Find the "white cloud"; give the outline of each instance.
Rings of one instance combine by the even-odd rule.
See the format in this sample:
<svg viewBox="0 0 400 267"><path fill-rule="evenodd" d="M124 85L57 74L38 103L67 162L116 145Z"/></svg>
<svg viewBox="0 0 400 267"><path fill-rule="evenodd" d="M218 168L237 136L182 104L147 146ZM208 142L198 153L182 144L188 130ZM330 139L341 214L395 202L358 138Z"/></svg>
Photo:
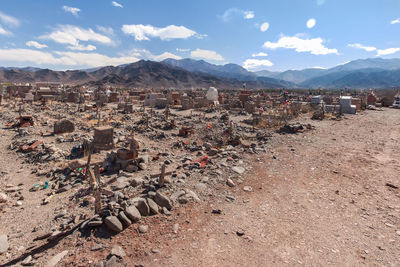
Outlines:
<svg viewBox="0 0 400 267"><path fill-rule="evenodd" d="M96 26L99 31L104 33L105 34L110 35L114 35L114 31L112 27Z"/></svg>
<svg viewBox="0 0 400 267"><path fill-rule="evenodd" d="M64 51L46 52L38 50L28 49L0 49L0 62L9 62L13 64L19 63L23 64L46 65L53 65L62 66L63 68L72 67L97 67L109 65L118 65L136 62L142 59L148 59L161 61L167 58L182 59L180 57L168 52L165 52L159 55L154 55L146 49L141 50L135 49L125 54L120 54L119 56L113 57L97 53L79 52Z"/></svg>
<svg viewBox="0 0 400 267"><path fill-rule="evenodd" d="M318 66L315 66L310 68L314 69L328 69L326 67Z"/></svg>
<svg viewBox="0 0 400 267"><path fill-rule="evenodd" d="M10 32L6 30L0 25L0 35L11 35L11 32Z"/></svg>
<svg viewBox="0 0 400 267"><path fill-rule="evenodd" d="M321 38L303 39L298 36L282 36L276 43L268 41L264 43L263 47L269 49L275 49L279 48L294 49L298 52L308 52L314 55L316 55L339 54L337 49L329 49L323 45L324 40Z"/></svg>
<svg viewBox="0 0 400 267"><path fill-rule="evenodd" d="M228 8L223 14L218 16L219 18L225 22L227 22L234 18L234 17L239 16L243 17L245 19L251 19L255 17L254 12L255 11L247 11L236 8Z"/></svg>
<svg viewBox="0 0 400 267"><path fill-rule="evenodd" d="M266 32L269 28L269 26L270 26L268 22L265 22L261 24L260 29L262 32Z"/></svg>
<svg viewBox="0 0 400 267"><path fill-rule="evenodd" d="M317 0L316 2L318 6L319 4L319 6L324 4L325 2L325 0Z"/></svg>
<svg viewBox="0 0 400 267"><path fill-rule="evenodd" d="M314 18L310 18L307 22L306 24L307 28L311 29L312 28L316 25L316 20Z"/></svg>
<svg viewBox="0 0 400 267"><path fill-rule="evenodd" d="M80 44L76 44L78 45L68 46L66 47L69 49L79 51L91 51L96 50L96 46L92 45L85 45L87 46Z"/></svg>
<svg viewBox="0 0 400 267"><path fill-rule="evenodd" d="M247 19L253 19L255 16L254 11L244 11L244 18Z"/></svg>
<svg viewBox="0 0 400 267"><path fill-rule="evenodd" d="M158 37L162 40L179 39L186 39L192 36L196 35L196 32L187 28L183 26L170 25L166 27L162 28L155 27L151 25L145 25L140 24L136 25L123 25L122 30L125 34L134 36L137 41L149 40L149 38L153 38Z"/></svg>
<svg viewBox="0 0 400 267"><path fill-rule="evenodd" d="M258 52L260 53L256 53L252 54L252 57L264 57L268 56L268 54L263 52Z"/></svg>
<svg viewBox="0 0 400 267"><path fill-rule="evenodd" d="M265 60L252 59L248 59L244 61L242 66L246 69L250 70L252 69L256 69L262 67L268 67L273 66L273 63L268 60L264 59Z"/></svg>
<svg viewBox="0 0 400 267"><path fill-rule="evenodd" d="M400 18L398 18L396 19L391 21L391 24L395 24L400 23Z"/></svg>
<svg viewBox="0 0 400 267"><path fill-rule="evenodd" d="M2 61L21 62L29 62L37 64L60 64L62 60L54 58L54 56L50 53L36 50L28 49L0 49L0 60Z"/></svg>
<svg viewBox="0 0 400 267"><path fill-rule="evenodd" d="M115 1L113 1L111 2L113 6L121 8L123 8L123 5Z"/></svg>
<svg viewBox="0 0 400 267"><path fill-rule="evenodd" d="M189 49L176 48L176 51L181 52L188 52L191 50Z"/></svg>
<svg viewBox="0 0 400 267"><path fill-rule="evenodd" d="M393 54L398 52L399 50L400 52L400 48L389 48L385 49L378 49L377 52L377 56L381 56Z"/></svg>
<svg viewBox="0 0 400 267"><path fill-rule="evenodd" d="M68 12L75 16L78 16L78 12L82 11L80 9L75 7L64 6L62 7L65 12Z"/></svg>
<svg viewBox="0 0 400 267"><path fill-rule="evenodd" d="M378 49L375 47L369 46L365 46L361 44L357 43L352 43L354 44L348 44L349 47L365 50L365 51L370 52L376 51Z"/></svg>
<svg viewBox="0 0 400 267"><path fill-rule="evenodd" d="M9 15L6 14L0 11L0 21L5 24L9 26L19 26L20 23L18 19Z"/></svg>
<svg viewBox="0 0 400 267"><path fill-rule="evenodd" d="M209 60L222 61L225 59L219 54L215 51L209 50L197 49L193 51L191 51L190 56L193 58L200 58Z"/></svg>
<svg viewBox="0 0 400 267"><path fill-rule="evenodd" d="M114 57L108 57L108 56L96 53L65 52L56 52L52 53L29 49L0 49L0 61L6 61L24 63L30 63L41 65L51 65L74 66L84 66L95 67L109 65L117 65L135 62L139 60L138 58L128 56Z"/></svg>
<svg viewBox="0 0 400 267"><path fill-rule="evenodd" d="M376 51L377 53L376 57L377 56L383 56L393 54L398 52L399 50L400 52L400 48L395 48L379 49L375 48L377 47L369 46L365 46L361 44L357 43L347 45L350 47L364 50L368 52L372 52Z"/></svg>
<svg viewBox="0 0 400 267"><path fill-rule="evenodd" d="M103 44L109 45L113 45L114 43L110 38L104 35L95 32L91 29L84 29L77 26L67 25L59 25L58 28L49 34L40 36L41 39L51 40L58 43L63 44L70 45L67 47L74 50L94 50L95 47L89 45L84 49L85 46L81 45L79 41L85 41L83 42L91 41Z"/></svg>
<svg viewBox="0 0 400 267"><path fill-rule="evenodd" d="M75 65L95 67L109 65L118 65L135 62L139 60L138 58L129 56L111 57L104 55L96 53L71 52L58 52L60 51L54 53L59 56L62 61L64 65L74 66Z"/></svg>
<svg viewBox="0 0 400 267"><path fill-rule="evenodd" d="M46 44L41 44L35 41L30 41L26 42L26 45L30 47L34 47L40 49L48 47Z"/></svg>

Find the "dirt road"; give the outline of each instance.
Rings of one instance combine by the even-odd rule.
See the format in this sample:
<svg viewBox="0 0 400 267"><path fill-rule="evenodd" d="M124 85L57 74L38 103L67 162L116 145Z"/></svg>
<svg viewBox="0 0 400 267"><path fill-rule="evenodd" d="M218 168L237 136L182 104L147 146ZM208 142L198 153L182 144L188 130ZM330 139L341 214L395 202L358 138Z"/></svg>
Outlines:
<svg viewBox="0 0 400 267"><path fill-rule="evenodd" d="M222 209L222 215L212 214L210 207L197 211L198 217L190 219L190 226L186 226L162 253L149 256L143 261L144 265L177 266L237 266L299 265L316 266L334 265L339 266L375 265L400 266L400 191L385 184L400 186L400 111L388 109L382 112L373 111L354 116L347 116L345 120L314 122L317 130L297 135L282 135L272 138L270 149L271 153L255 164L254 172L248 175L243 184L234 188L236 199L232 204L225 201L213 204L214 208ZM253 192L244 192L243 187L249 185L253 188Z"/></svg>

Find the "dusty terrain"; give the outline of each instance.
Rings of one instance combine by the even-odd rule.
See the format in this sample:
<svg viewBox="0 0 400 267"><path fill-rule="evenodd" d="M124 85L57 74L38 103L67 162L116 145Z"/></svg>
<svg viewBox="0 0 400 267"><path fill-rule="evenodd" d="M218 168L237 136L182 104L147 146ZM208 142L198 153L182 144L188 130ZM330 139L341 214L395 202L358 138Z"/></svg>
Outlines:
<svg viewBox="0 0 400 267"><path fill-rule="evenodd" d="M143 219L150 229L146 234L139 234L136 230L137 226L133 225L116 236L100 232L90 233L85 238L72 233L50 247L40 250L34 255L40 265L61 251L68 250L68 254L60 261L59 265L82 266L94 265L106 258L114 244L121 246L126 254L122 262L128 266L140 265L147 266L264 266L273 265L350 266L367 265L400 266L400 142L400 112L391 108L384 111L367 111L357 115L347 115L340 121L327 120L314 122L306 118L300 119L315 126L314 130L296 134L274 134L267 143L266 154L245 155L245 162L249 162L248 170L234 188L221 183L215 185L218 193L211 194L201 202L178 207L170 216L159 215ZM1 128L1 154L0 169L3 173L1 179L2 184L11 183L23 183L24 205L0 214L0 231L9 235L9 241L14 251L18 251L18 246L22 246L21 251L32 245L32 229L39 221L46 229L46 222L52 219L57 206L69 205L62 194L44 208L40 204L45 192L30 195L28 191L35 179L21 165L22 159L14 152L6 150L13 134ZM0 264L7 264L4 258L0 254Z"/></svg>

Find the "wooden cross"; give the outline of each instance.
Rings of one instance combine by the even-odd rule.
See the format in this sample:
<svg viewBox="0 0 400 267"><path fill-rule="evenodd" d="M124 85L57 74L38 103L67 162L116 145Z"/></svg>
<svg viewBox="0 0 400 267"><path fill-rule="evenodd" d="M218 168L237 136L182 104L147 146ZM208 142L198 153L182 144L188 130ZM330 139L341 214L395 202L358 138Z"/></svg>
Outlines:
<svg viewBox="0 0 400 267"><path fill-rule="evenodd" d="M166 105L165 110L165 116L166 120L168 120L170 111L169 112L169 107L170 106Z"/></svg>
<svg viewBox="0 0 400 267"><path fill-rule="evenodd" d="M97 104L97 114L98 120L97 125L99 128L100 124L101 116L100 108Z"/></svg>
<svg viewBox="0 0 400 267"><path fill-rule="evenodd" d="M167 175L171 175L172 173L172 171L168 172L166 172L166 167L164 163L161 167L160 173L159 174L155 174L150 176L152 178L158 178L156 177L160 178L158 180L158 186L161 187L164 185L165 181L165 176Z"/></svg>

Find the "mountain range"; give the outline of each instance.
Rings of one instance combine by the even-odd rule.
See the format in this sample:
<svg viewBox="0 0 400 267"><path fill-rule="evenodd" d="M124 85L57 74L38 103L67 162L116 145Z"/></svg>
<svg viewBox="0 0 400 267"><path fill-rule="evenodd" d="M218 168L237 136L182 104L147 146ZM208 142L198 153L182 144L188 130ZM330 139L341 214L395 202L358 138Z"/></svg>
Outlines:
<svg viewBox="0 0 400 267"><path fill-rule="evenodd" d="M245 84L248 89L267 88L345 88L388 88L400 86L400 59L391 59L373 58L355 60L329 69L311 68L300 70L289 70L281 72L273 72L267 70L252 72L236 64L214 65L203 60L183 59L179 60L173 59L167 59L161 62L148 61L142 60L134 63L117 66L109 66L80 70L57 71L32 67L19 68L11 67L0 67L0 82L11 83L28 83L48 81L53 82L60 82L68 84L107 85L123 87L160 88L193 88L215 86L226 89L233 88L240 88Z"/></svg>

